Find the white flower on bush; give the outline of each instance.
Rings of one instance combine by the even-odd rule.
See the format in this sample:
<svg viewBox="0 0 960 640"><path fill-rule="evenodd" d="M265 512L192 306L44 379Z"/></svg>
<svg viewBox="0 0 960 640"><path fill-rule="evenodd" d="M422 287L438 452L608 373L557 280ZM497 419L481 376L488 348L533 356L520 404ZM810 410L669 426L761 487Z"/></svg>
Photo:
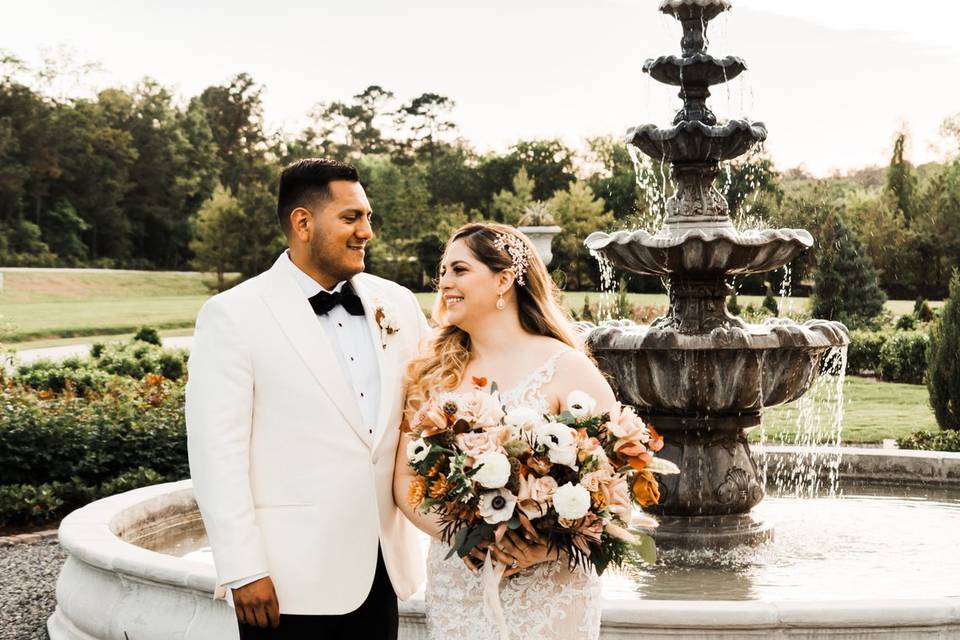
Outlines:
<svg viewBox="0 0 960 640"><path fill-rule="evenodd" d="M482 493L480 497L479 512L486 522L490 524L496 524L508 521L513 515L515 507L518 499L508 490L500 488L496 490Z"/></svg>
<svg viewBox="0 0 960 640"><path fill-rule="evenodd" d="M541 414L531 408L525 407L516 407L507 412L504 420L507 425L523 430L530 430L541 424L543 420Z"/></svg>
<svg viewBox="0 0 960 640"><path fill-rule="evenodd" d="M406 450L407 458L411 464L416 464L424 460L427 456L430 450L430 445L426 443L422 438L408 442Z"/></svg>
<svg viewBox="0 0 960 640"><path fill-rule="evenodd" d="M472 478L482 486L489 489L495 489L503 487L509 481L511 470L511 466L508 458L504 454L497 451L492 451L482 455L476 459L475 466L480 468Z"/></svg>
<svg viewBox="0 0 960 640"><path fill-rule="evenodd" d="M567 396L566 403L567 410L578 420L591 415L596 408L597 403L595 399L585 392L578 390L574 390Z"/></svg>
<svg viewBox="0 0 960 640"><path fill-rule="evenodd" d="M575 485L569 482L558 488L553 496L553 503L558 515L561 519L572 520L576 520L585 516L589 510L591 503L591 497L589 492L579 484Z"/></svg>
<svg viewBox="0 0 960 640"><path fill-rule="evenodd" d="M576 468L577 455L576 432L569 427L560 423L553 422L536 427L534 431L536 444L547 448L549 460L554 463Z"/></svg>

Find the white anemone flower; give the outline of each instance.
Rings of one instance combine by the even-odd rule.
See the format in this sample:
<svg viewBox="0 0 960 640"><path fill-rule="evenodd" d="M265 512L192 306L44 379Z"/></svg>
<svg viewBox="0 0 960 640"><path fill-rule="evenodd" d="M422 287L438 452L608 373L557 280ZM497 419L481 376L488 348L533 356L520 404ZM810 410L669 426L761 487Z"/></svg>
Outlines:
<svg viewBox="0 0 960 640"><path fill-rule="evenodd" d="M407 458L411 464L416 464L424 460L427 456L430 450L430 445L426 443L422 438L408 442L406 450Z"/></svg>
<svg viewBox="0 0 960 640"><path fill-rule="evenodd" d="M578 420L591 415L596 408L597 403L595 399L584 391L578 390L574 390L566 397L566 409Z"/></svg>
<svg viewBox="0 0 960 640"><path fill-rule="evenodd" d="M490 524L496 524L508 521L513 515L515 507L517 503L517 497L508 490L502 488L494 491L483 492L480 497L479 512L486 522Z"/></svg>
<svg viewBox="0 0 960 640"><path fill-rule="evenodd" d="M680 470L677 465L670 461L659 457L654 457L651 461L647 463L644 469L651 472L666 475L679 474Z"/></svg>

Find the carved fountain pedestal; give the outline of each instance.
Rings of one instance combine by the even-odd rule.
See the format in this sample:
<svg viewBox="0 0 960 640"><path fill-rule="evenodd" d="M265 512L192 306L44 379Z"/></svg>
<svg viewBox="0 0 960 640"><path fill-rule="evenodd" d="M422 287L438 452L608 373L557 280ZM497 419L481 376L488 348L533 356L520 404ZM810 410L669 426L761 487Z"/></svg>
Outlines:
<svg viewBox="0 0 960 640"><path fill-rule="evenodd" d="M746 433L759 424L762 409L797 399L806 392L820 373L822 361L831 349L848 344L847 330L841 323L816 320L801 323L775 318L754 326L726 311L730 277L765 272L785 266L814 243L809 233L801 229L769 229L740 232L732 225L725 197L713 186L721 161L734 159L767 137L764 124L740 119L720 124L706 104L710 86L725 83L747 68L739 57L713 58L705 49L707 23L731 5L725 0L665 0L659 9L683 23L682 56L665 56L645 62L644 71L660 82L679 86L683 105L668 129L646 124L629 130L626 141L652 158L670 162L677 190L667 203L665 224L655 235L642 230L590 234L585 245L620 268L669 280L669 314L644 327L625 320L604 323L590 331L588 342L601 368L607 373L620 400L634 405L665 437L663 456L680 466L680 474L660 478L661 501L652 511L660 516L661 525L653 535L664 548L725 548L768 540L774 531L750 512L765 496L759 471L751 457Z"/></svg>

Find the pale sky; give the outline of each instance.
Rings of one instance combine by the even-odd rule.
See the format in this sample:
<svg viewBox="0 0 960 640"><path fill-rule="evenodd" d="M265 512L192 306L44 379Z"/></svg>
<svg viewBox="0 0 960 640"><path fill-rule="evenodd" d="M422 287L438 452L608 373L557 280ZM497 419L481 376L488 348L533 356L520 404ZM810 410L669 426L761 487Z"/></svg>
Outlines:
<svg viewBox="0 0 960 640"><path fill-rule="evenodd" d="M0 48L29 61L38 61L44 49L67 47L81 60L99 62L105 71L89 78L96 86L131 85L147 74L187 97L244 70L265 86L265 110L269 126L297 130L316 102L348 98L374 83L393 91L403 101L429 90L451 97L458 103L453 115L461 134L481 149L504 149L519 138L559 136L575 147L587 136L624 133L628 127L649 122L667 127L679 104L674 88L652 82L639 70L645 59L679 52L680 24L656 11L658 0L418 0L288 1L277 2L170 0L166 2L33 0L6 4L0 29ZM917 163L943 157L936 146L941 120L960 111L960 43L955 33L960 17L960 3L937 0L888 1L882 0L733 0L733 10L711 23L711 54L744 57L749 71L726 87L715 87L710 104L721 117L747 116L768 124L767 149L781 170L801 164L816 174L888 162L894 131L905 122L913 138L909 157Z"/></svg>

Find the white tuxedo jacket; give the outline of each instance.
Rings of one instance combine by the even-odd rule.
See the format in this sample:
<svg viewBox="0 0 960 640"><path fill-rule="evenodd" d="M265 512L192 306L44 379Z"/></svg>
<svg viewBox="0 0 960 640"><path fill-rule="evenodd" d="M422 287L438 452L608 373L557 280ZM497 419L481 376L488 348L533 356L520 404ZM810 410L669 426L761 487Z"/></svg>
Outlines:
<svg viewBox="0 0 960 640"><path fill-rule="evenodd" d="M414 355L428 327L414 294L392 282L363 273L350 281L363 303L379 361L381 400L374 436L365 427L350 384L300 287L285 266L277 263L268 271L207 301L198 315L186 390L186 416L191 477L213 553L220 585L267 571L275 584L282 613L308 615L344 614L361 606L373 582L379 541L389 575L398 596L406 599L418 589L424 572L419 537L394 503L392 488L394 463L402 411L402 384L406 362ZM400 331L388 336L376 325L375 310L379 302L394 310Z"/></svg>

